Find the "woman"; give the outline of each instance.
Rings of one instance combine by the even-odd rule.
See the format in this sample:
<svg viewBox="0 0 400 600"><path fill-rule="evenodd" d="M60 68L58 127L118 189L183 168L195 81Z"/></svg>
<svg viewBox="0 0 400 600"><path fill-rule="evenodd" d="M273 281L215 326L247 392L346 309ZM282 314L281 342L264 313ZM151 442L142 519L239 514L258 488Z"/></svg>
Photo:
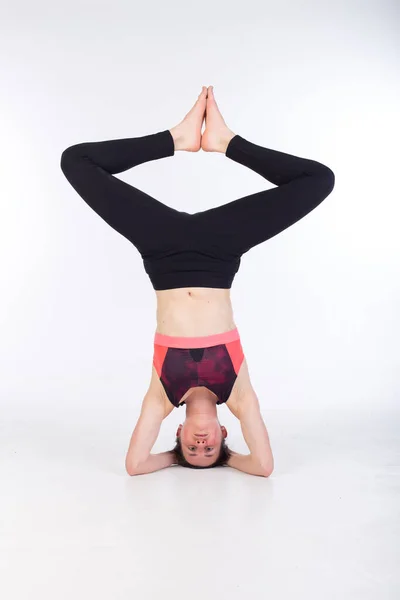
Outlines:
<svg viewBox="0 0 400 600"><path fill-rule="evenodd" d="M61 169L76 191L96 213L137 248L157 296L157 327L155 333L151 380L142 404L141 413L131 438L125 464L128 474L133 475L152 472L176 464L196 468L206 468L224 464L254 475L269 476L273 470L273 458L267 430L261 415L257 396L251 384L248 368L234 320L230 296L230 289L243 254L253 247L269 239L305 216L326 198L334 188L334 173L321 163L259 146L245 139L228 128L219 110L211 87L203 88L194 106L181 122L171 129L139 137L76 144L62 152ZM208 152L219 152L256 172L278 187L249 195L221 206L193 214L173 209L114 176L136 165L174 155L175 151L197 152L201 149ZM151 453L163 420L175 408L186 404L186 419L177 431L175 449L157 454ZM239 420L250 453L245 455L234 452L226 446L227 430L219 423L216 405L224 403ZM201 133L204 118L205 130Z"/></svg>

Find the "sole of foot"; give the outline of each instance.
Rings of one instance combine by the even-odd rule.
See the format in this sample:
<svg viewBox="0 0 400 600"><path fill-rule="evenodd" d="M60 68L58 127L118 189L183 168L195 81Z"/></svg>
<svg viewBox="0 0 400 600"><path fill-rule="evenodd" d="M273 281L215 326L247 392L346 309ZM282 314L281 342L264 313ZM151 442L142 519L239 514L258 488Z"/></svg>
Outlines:
<svg viewBox="0 0 400 600"><path fill-rule="evenodd" d="M194 105L181 122L170 130L172 136L174 140L175 150L180 150L192 152L196 152L200 150L201 146L201 130L204 119L207 99L207 87L203 86L197 100Z"/></svg>
<svg viewBox="0 0 400 600"><path fill-rule="evenodd" d="M205 123L205 128L201 140L201 148L207 152L220 152L225 153L228 145L230 141L236 134L228 128L215 100L213 86L209 86L207 92Z"/></svg>

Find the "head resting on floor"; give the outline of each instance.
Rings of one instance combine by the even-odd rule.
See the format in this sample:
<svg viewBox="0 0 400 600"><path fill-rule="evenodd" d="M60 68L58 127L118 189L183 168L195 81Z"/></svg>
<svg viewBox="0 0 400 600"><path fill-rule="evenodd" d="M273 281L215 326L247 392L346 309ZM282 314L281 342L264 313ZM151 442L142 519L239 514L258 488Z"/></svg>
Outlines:
<svg viewBox="0 0 400 600"><path fill-rule="evenodd" d="M219 423L216 406L217 396L205 387L192 388L186 399L186 418L183 424L179 425L176 435L176 444L172 451L174 453L178 465L193 468L207 468L225 465L230 457L230 451L226 443L227 429Z"/></svg>

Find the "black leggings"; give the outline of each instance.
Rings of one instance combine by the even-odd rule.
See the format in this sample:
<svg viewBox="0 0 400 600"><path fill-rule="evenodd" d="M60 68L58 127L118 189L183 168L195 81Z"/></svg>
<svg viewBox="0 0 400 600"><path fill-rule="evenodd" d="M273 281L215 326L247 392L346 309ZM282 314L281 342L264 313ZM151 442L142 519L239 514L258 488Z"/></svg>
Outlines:
<svg viewBox="0 0 400 600"><path fill-rule="evenodd" d="M63 151L61 158L61 169L72 186L91 208L112 227L129 240L139 250L155 290L191 286L229 288L240 263L240 257L251 248L269 239L290 226L309 213L329 195L335 185L335 176L330 168L316 161L295 156L257 145L236 134L231 140L225 152L227 157L253 170L277 187L252 194L220 206L192 214L174 209L113 175L152 160L173 156L175 152L173 139L169 129L146 136L76 144Z"/></svg>

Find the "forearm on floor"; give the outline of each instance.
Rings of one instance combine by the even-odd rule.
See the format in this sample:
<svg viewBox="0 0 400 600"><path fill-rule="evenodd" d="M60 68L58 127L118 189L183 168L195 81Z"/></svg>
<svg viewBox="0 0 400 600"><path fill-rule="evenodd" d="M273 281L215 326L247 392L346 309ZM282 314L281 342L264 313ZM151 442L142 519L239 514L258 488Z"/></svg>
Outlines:
<svg viewBox="0 0 400 600"><path fill-rule="evenodd" d="M155 454L150 454L146 460L142 463L138 465L132 465L126 464L126 468L129 475L137 475L150 473L159 470L169 467L176 463L174 455L171 451L168 451Z"/></svg>
<svg viewBox="0 0 400 600"><path fill-rule="evenodd" d="M228 461L228 466L232 467L238 470L245 472L249 474L261 476L266 477L270 475L270 469L264 467L250 454L245 455L240 453L232 452L232 454Z"/></svg>

